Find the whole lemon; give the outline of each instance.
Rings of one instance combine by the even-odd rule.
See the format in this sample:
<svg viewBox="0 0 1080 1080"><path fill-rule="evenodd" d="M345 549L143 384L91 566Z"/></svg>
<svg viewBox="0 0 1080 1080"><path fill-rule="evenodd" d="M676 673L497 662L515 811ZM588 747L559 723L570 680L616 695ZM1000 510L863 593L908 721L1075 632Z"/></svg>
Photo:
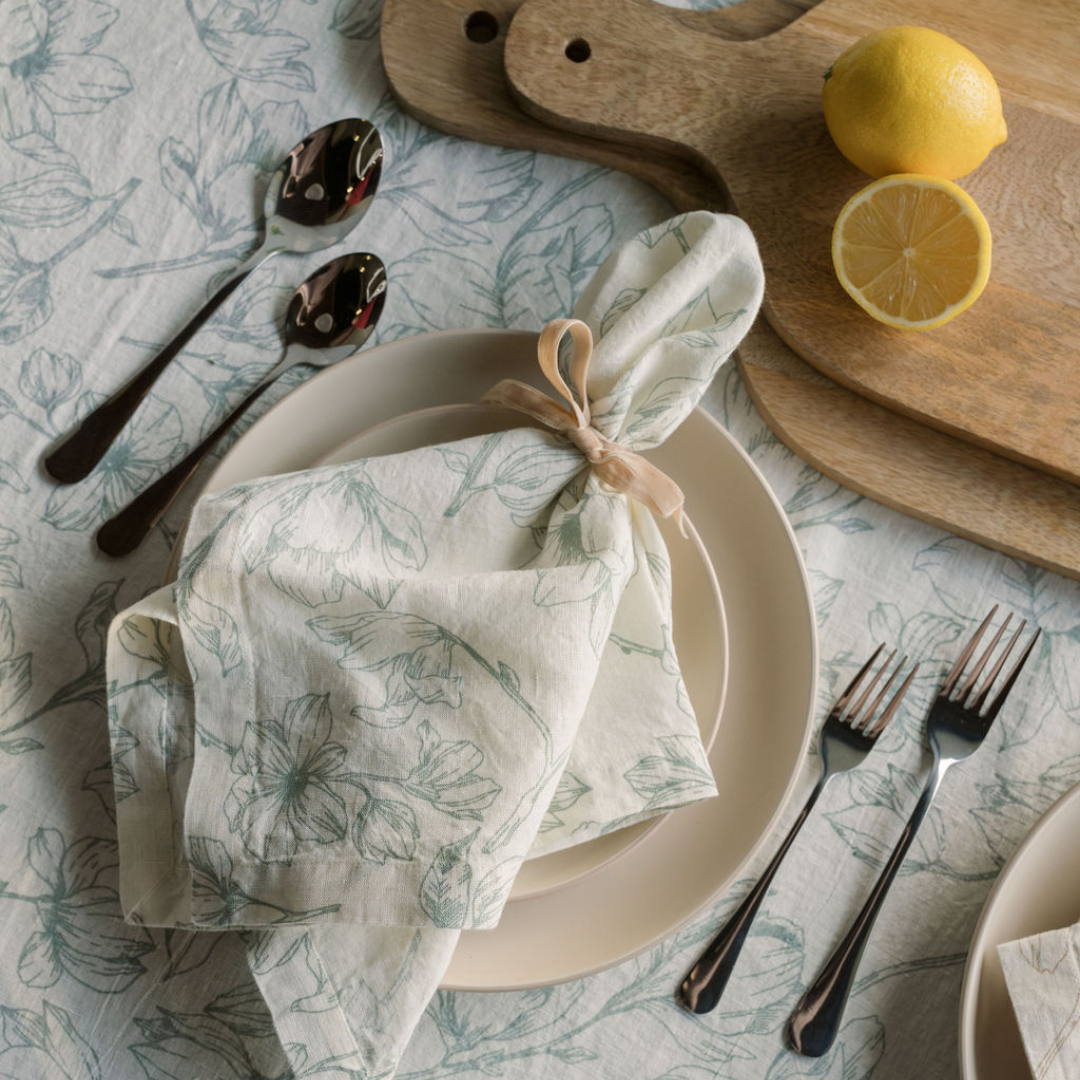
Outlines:
<svg viewBox="0 0 1080 1080"><path fill-rule="evenodd" d="M823 102L825 121L835 144L849 161L875 178L896 173L920 173L954 180L976 168L1008 136L999 91L991 71L969 50L944 34L927 28L900 26L872 32L842 53L824 77Z"/></svg>

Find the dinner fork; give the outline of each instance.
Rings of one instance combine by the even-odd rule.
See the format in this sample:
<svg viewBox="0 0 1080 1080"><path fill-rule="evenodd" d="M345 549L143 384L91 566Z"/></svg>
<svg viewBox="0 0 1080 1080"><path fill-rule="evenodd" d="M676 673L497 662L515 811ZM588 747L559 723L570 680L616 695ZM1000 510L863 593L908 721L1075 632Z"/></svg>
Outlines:
<svg viewBox="0 0 1080 1080"><path fill-rule="evenodd" d="M721 998L758 910L783 859L821 793L834 776L854 768L862 761L895 713L918 670L916 665L872 726L870 720L887 695L907 659L903 657L874 700L867 706L868 698L897 653L893 650L855 703L848 709L851 699L885 647L883 642L856 674L830 710L821 731L820 748L823 770L804 807L775 855L754 887L687 974L676 995L679 1001L692 1012L700 1014L713 1010Z"/></svg>
<svg viewBox="0 0 1080 1080"><path fill-rule="evenodd" d="M793 1049L806 1056L819 1057L828 1051L836 1037L861 956L888 891L947 770L972 754L985 738L1042 631L1037 629L984 713L988 694L1027 624L1023 619L972 701L967 703L974 686L1012 619L1009 614L954 697L952 692L998 608L996 604L961 653L929 711L926 736L933 756L932 767L919 800L897 844L865 904L848 933L791 1015L786 1033Z"/></svg>

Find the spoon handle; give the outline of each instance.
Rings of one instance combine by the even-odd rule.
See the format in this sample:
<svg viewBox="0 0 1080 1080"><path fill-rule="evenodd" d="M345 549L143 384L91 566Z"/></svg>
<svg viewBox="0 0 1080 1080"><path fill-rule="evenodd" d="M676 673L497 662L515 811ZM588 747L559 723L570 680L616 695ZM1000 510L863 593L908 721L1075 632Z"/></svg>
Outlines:
<svg viewBox="0 0 1080 1080"><path fill-rule="evenodd" d="M209 452L221 437L280 375L294 365L284 356L232 411L195 447L177 464L99 528L96 538L98 548L109 556L119 557L129 554L142 542L161 518Z"/></svg>
<svg viewBox="0 0 1080 1080"><path fill-rule="evenodd" d="M261 262L274 252L261 249L235 275L211 297L180 332L144 367L85 418L44 460L45 470L58 482L68 484L84 479L102 459L120 432L166 367L217 309Z"/></svg>

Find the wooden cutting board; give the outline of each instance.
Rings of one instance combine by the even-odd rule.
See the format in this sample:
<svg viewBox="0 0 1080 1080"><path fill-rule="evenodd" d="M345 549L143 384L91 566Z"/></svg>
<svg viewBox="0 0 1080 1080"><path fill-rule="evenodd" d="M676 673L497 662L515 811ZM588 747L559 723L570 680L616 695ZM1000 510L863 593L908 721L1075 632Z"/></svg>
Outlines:
<svg viewBox="0 0 1080 1080"><path fill-rule="evenodd" d="M766 316L783 339L819 370L863 395L950 433L1077 483L1080 479L1080 83L1080 21L1075 0L1046 0L1035 8L1018 0L825 0L789 26L762 40L731 42L709 32L701 18L645 0L526 0L512 21L505 45L505 69L512 91L528 113L550 124L634 144L642 154L657 146L698 162L724 183L735 207L756 232L767 274ZM1002 87L1010 139L962 182L986 212L995 239L992 281L976 306L946 326L924 334L893 330L869 319L841 290L830 265L832 223L845 200L870 181L837 152L824 125L820 99L823 74L842 50L872 28L901 23L930 26L958 38L985 60Z"/></svg>
<svg viewBox="0 0 1080 1080"><path fill-rule="evenodd" d="M513 15L524 0L386 0L382 13L381 46L388 79L397 100L415 118L448 133L497 145L575 157L627 172L658 188L678 209L725 208L727 198L714 181L684 159L657 149L645 155L633 148L553 129L527 119L506 92L502 60L504 39ZM747 40L773 33L813 6L816 0L748 0L733 7L712 11L707 22L708 31L733 40Z"/></svg>
<svg viewBox="0 0 1080 1080"><path fill-rule="evenodd" d="M940 433L869 402L825 378L802 361L760 320L737 356L750 395L776 434L801 457L849 488L960 535L1074 577L1080 577L1080 489ZM725 194L686 160L661 153L640 154L639 150L544 126L523 115L506 92L502 65L503 45L510 20L523 0L489 0L482 9L494 38L474 42L465 33L469 17L479 10L476 0L386 0L382 26L383 56L392 90L407 112L441 130L477 141L578 157L628 171L656 187L677 209L726 208ZM712 33L746 41L776 31L802 13L814 0L746 0L734 7L684 15Z"/></svg>

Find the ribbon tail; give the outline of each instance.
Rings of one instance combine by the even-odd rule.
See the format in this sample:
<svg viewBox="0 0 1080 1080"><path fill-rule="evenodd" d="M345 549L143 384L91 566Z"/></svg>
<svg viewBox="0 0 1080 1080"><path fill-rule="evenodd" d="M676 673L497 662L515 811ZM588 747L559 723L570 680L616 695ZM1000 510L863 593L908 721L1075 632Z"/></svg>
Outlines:
<svg viewBox="0 0 1080 1080"><path fill-rule="evenodd" d="M612 456L594 465L595 472L604 483L646 506L653 512L663 518L674 517L682 536L689 537L683 519L684 494L679 486L666 474L638 453L624 452Z"/></svg>

